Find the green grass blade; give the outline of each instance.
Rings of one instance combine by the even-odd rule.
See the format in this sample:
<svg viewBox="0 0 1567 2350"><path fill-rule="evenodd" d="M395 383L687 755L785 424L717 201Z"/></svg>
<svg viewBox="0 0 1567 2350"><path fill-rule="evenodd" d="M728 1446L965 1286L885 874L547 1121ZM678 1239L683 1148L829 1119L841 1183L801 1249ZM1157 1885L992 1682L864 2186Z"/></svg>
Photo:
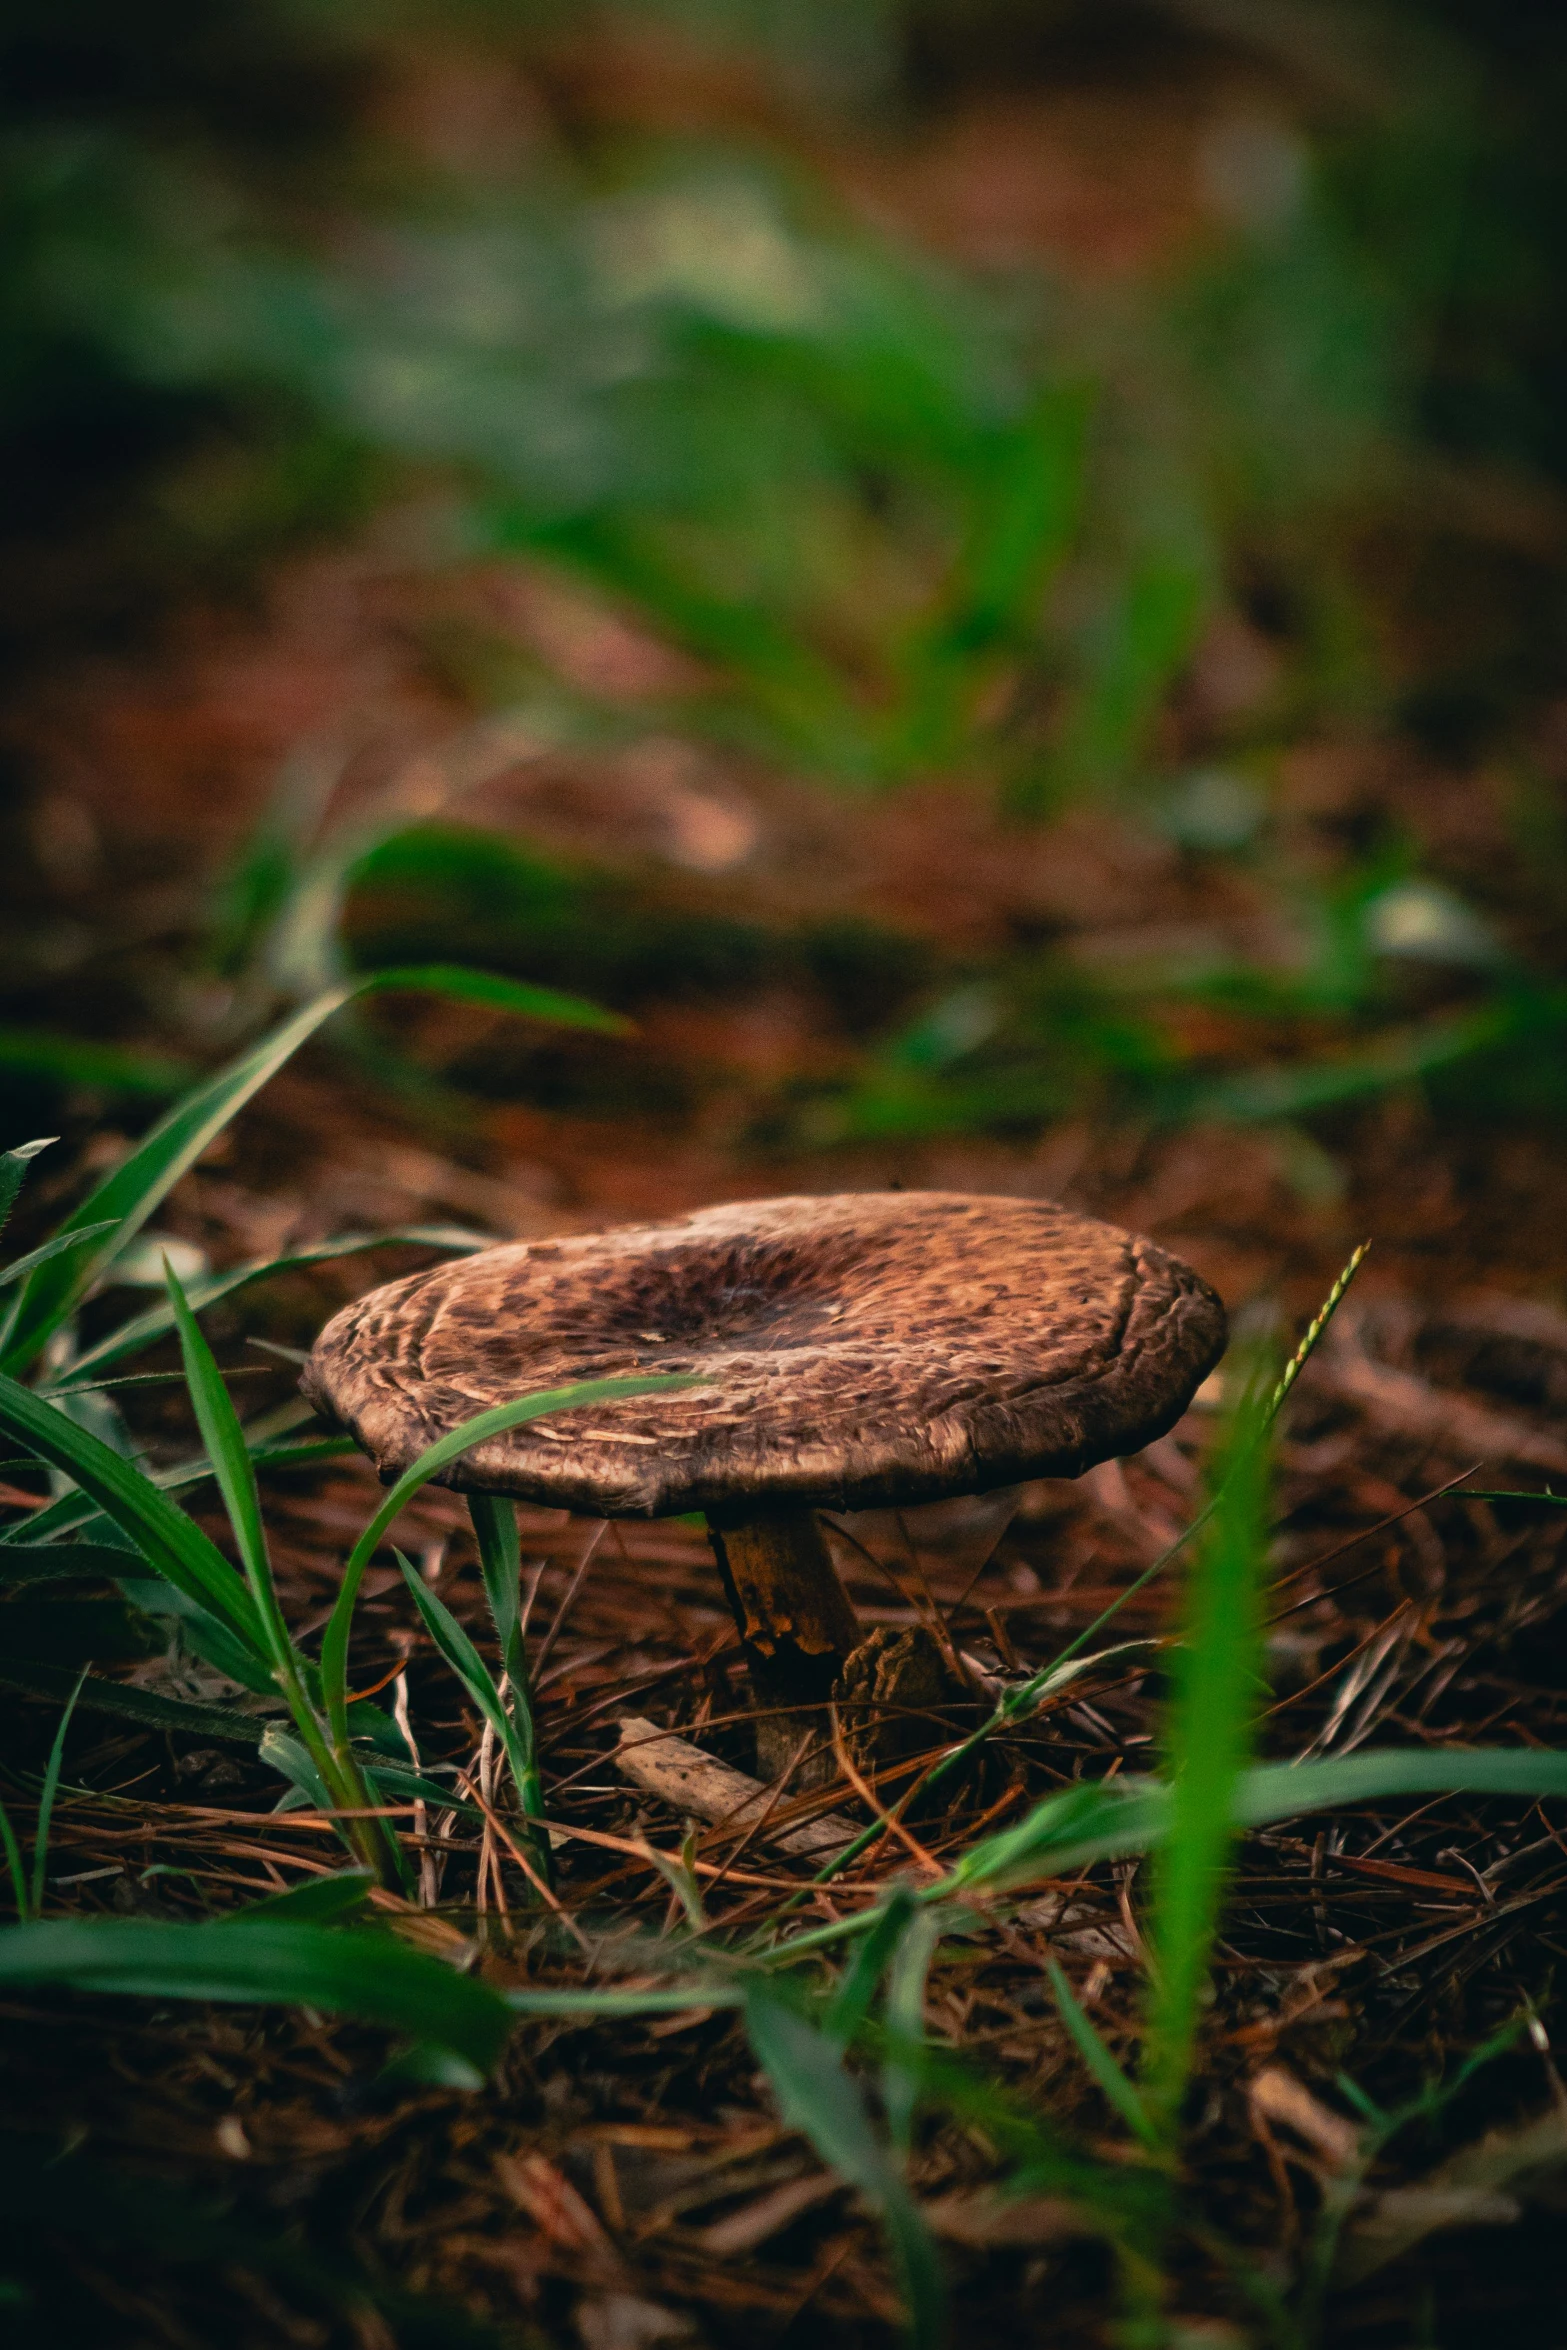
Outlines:
<svg viewBox="0 0 1567 2350"><path fill-rule="evenodd" d="M146 1614L178 1622L183 1642L224 1676L259 1698L274 1699L280 1694L272 1665L233 1634L219 1619L161 1577L116 1577L121 1593Z"/></svg>
<svg viewBox="0 0 1567 2350"><path fill-rule="evenodd" d="M279 1724L266 1725L259 1742L258 1750L261 1761L276 1771L303 1794L314 1808L327 1815L334 1809L332 1792L314 1757L299 1739Z"/></svg>
<svg viewBox="0 0 1567 2350"><path fill-rule="evenodd" d="M1119 1779L1108 1784L1079 1786L1041 1800L1019 1822L974 1845L959 1860L945 1883L957 1896L969 1890L1001 1891L1039 1880L1072 1863L1062 1857L1088 1851L1110 1853L1145 1849L1164 1829L1168 1807L1168 1791L1156 1782Z"/></svg>
<svg viewBox="0 0 1567 2350"><path fill-rule="evenodd" d="M480 1235L460 1241L454 1233L440 1238L434 1228L398 1227L377 1235L347 1234L275 1258L265 1259L189 1284L186 1293L192 1311L199 1315L210 1306L268 1278L393 1245L440 1247L454 1254L470 1253L487 1244ZM62 1391L155 1342L174 1327L174 1312L166 1300L135 1315L74 1357L70 1365L49 1383L49 1391Z"/></svg>
<svg viewBox="0 0 1567 2350"><path fill-rule="evenodd" d="M849 2047L869 2013L878 1985L916 1913L916 1906L906 1886L894 1886L879 1911L865 1939L839 1983L826 2009L822 2027L827 2037L841 2047Z"/></svg>
<svg viewBox="0 0 1567 2350"><path fill-rule="evenodd" d="M1236 1785L1248 1762L1260 1691L1270 1475L1267 1438L1273 1415L1253 1393L1233 1412L1216 1479L1220 1495L1190 1576L1181 1640L1173 1659L1174 1693L1165 1728L1170 1803L1168 1830L1155 1867L1151 1933L1155 1984L1147 2016L1144 2056L1145 2097L1155 2125L1166 2135L1174 2129L1191 2064L1200 2009L1234 1833Z"/></svg>
<svg viewBox="0 0 1567 2350"><path fill-rule="evenodd" d="M0 1984L53 1984L106 1994L308 2006L346 2014L449 2047L487 2074L499 2055L514 2020L505 2000L481 1982L373 1930L283 1920L254 1924L238 1932L225 1923L159 1923L137 1920L72 1919L0 1929Z"/></svg>
<svg viewBox="0 0 1567 2350"><path fill-rule="evenodd" d="M481 1575L498 1637L503 1667L510 1674L519 1655L521 1550L515 1507L509 1499L498 1495L472 1494L467 1499L479 1552Z"/></svg>
<svg viewBox="0 0 1567 2350"><path fill-rule="evenodd" d="M0 1842L3 1846L18 1922L25 1922L29 1916L29 1894L23 1855L12 1823L4 1804L0 1802Z"/></svg>
<svg viewBox="0 0 1567 2350"><path fill-rule="evenodd" d="M65 1741L87 1671L85 1666L63 1711L52 1744L41 1792L36 1822L31 1889L31 1913L35 1918L41 1913L52 1815L63 1763Z"/></svg>
<svg viewBox="0 0 1567 2350"><path fill-rule="evenodd" d="M1070 1982L1056 1960L1047 1957L1046 1970L1061 2017L1090 2074L1108 2102L1138 2138L1152 2149L1159 2145L1159 2135L1133 2083L1116 2060L1074 1994Z"/></svg>
<svg viewBox="0 0 1567 2350"><path fill-rule="evenodd" d="M1004 1691L998 1703L998 1711L1009 1725L1016 1725L1028 1719L1045 1699L1053 1695L1068 1682L1103 1666L1110 1660L1136 1649L1159 1645L1155 1637L1143 1636L1085 1655L1077 1654L1060 1656L1024 1682Z"/></svg>
<svg viewBox="0 0 1567 2350"><path fill-rule="evenodd" d="M79 1703L82 1711L98 1713L210 1742L214 1740L255 1749L268 1725L265 1717L169 1698L128 1683L110 1681L90 1675L81 1684ZM0 1659L0 1687L52 1702L62 1702L70 1696L75 1677L65 1668L24 1660Z"/></svg>
<svg viewBox="0 0 1567 2350"><path fill-rule="evenodd" d="M171 1311L178 1331L186 1383L199 1431L222 1499L258 1616L270 1637L287 1647L287 1633L277 1608L255 1474L238 1417L216 1363L173 1268L165 1258L164 1270Z"/></svg>
<svg viewBox="0 0 1567 2350"><path fill-rule="evenodd" d="M90 1223L110 1222L115 1229L95 1245L36 1267L22 1290L0 1360L0 1369L14 1374L29 1365L102 1272L136 1235L167 1193L245 1104L327 1020L355 999L391 991L430 992L549 1022L617 1031L625 1024L574 997L454 966L432 965L376 972L322 993L227 1067L188 1093L156 1124L129 1158L103 1181L66 1221L60 1235L77 1232Z"/></svg>
<svg viewBox="0 0 1567 2350"><path fill-rule="evenodd" d="M882 2098L892 2142L905 2161L912 2147L914 2123L920 2090L925 2029L925 2003L930 1965L942 1930L937 1914L927 1909L918 1916L892 1958L885 2013L890 2043L882 2074Z"/></svg>
<svg viewBox="0 0 1567 2350"><path fill-rule="evenodd" d="M613 2018L688 2012L695 2009L732 2007L744 2004L747 1992L742 1984L705 1982L688 1988L663 1987L629 1990L601 1990L587 1987L577 1988L509 1990L502 1994L513 2012L524 2016Z"/></svg>
<svg viewBox="0 0 1567 2350"><path fill-rule="evenodd" d="M1294 1120L1353 1099L1411 1083L1453 1065L1506 1047L1519 1032L1524 1020L1516 1003L1493 1000L1481 1009L1454 1017L1439 1017L1386 1030L1331 1058L1307 1058L1219 1077L1185 1091L1170 1104L1172 1113L1192 1122L1213 1119L1243 1123Z"/></svg>
<svg viewBox="0 0 1567 2350"><path fill-rule="evenodd" d="M59 1085L121 1094L167 1098L188 1085L195 1071L187 1060L129 1050L42 1025L0 1024L0 1070L47 1078Z"/></svg>
<svg viewBox="0 0 1567 2350"><path fill-rule="evenodd" d="M1232 1824L1239 1831L1401 1795L1469 1794L1567 1798L1567 1753L1556 1749L1449 1749L1374 1750L1307 1764L1257 1766L1240 1774L1232 1793ZM1044 1800L1017 1826L974 1846L945 1878L914 1895L921 1906L952 1902L960 1915L966 1891L1014 1892L1100 1861L1154 1851L1170 1831L1171 1790L1154 1780L1116 1781L1106 1786L1078 1788ZM755 1951L754 1962L772 1970L871 1931L881 1912L872 1908Z"/></svg>
<svg viewBox="0 0 1567 2350"><path fill-rule="evenodd" d="M1082 1657L1075 1653L1080 1643L1075 1642L1047 1668L1003 1694L991 1716L929 1769L921 1783L921 1793L935 1789L962 1767L968 1757L998 1732L1027 1719L1049 1695L1067 1682L1132 1649L1158 1645L1155 1639L1143 1637ZM862 1830L817 1872L812 1884L826 1884L887 1833L884 1823L876 1822ZM1188 1529L1138 1580L1147 1581L1197 1529ZM991 1849L988 1843L972 1848L971 1857ZM1094 1627L1108 1618L1117 1603L1102 1613ZM1023 1832L1028 1834L1032 1813L1023 1824Z"/></svg>
<svg viewBox="0 0 1567 2350"><path fill-rule="evenodd" d="M240 1422L210 1349L172 1269L165 1264L166 1282L178 1332L187 1384L201 1435L233 1530L274 1685L286 1698L304 1749L335 1807L354 1815L374 1808L357 1763L348 1754L334 1756L309 1698L303 1663L295 1648L276 1596L253 1465ZM345 1821L342 1831L350 1847L391 1883L401 1875L400 1854L382 1824L367 1817Z"/></svg>
<svg viewBox="0 0 1567 2350"><path fill-rule="evenodd" d="M366 1815L377 1808L382 1798L355 1755L340 1760L327 1751L318 1733L310 1738L296 1737L279 1724L269 1724L259 1741L259 1758L288 1781L298 1797L329 1818L353 1859L377 1882L399 1890L408 1880L404 1857L386 1821Z"/></svg>
<svg viewBox="0 0 1567 2350"><path fill-rule="evenodd" d="M514 1771L517 1767L516 1733L484 1662L460 1623L423 1579L411 1561L399 1550L394 1553L423 1622L436 1648L457 1675L508 1752Z"/></svg>
<svg viewBox="0 0 1567 2350"><path fill-rule="evenodd" d="M861 2091L844 2068L835 2042L778 1999L764 1984L753 1982L746 1993L745 2018L750 2043L772 2087L784 2121L805 2134L823 2161L868 2199L883 2220L908 2315L908 2337L913 2350L938 2350L946 2335L944 2284L935 2248L901 2174L875 2134Z"/></svg>
<svg viewBox="0 0 1567 2350"><path fill-rule="evenodd" d="M1344 1808L1397 1795L1459 1794L1567 1797L1567 1753L1557 1749L1447 1749L1373 1750L1297 1765L1263 1765L1244 1773L1234 1793L1234 1817L1238 1827L1255 1827L1317 1811Z"/></svg>
<svg viewBox="0 0 1567 2350"><path fill-rule="evenodd" d="M358 1450L351 1438L345 1436L279 1441L268 1440L249 1443L250 1456L257 1467L273 1469L313 1465L324 1460L349 1456ZM210 1464L192 1463L184 1466L170 1484L186 1485L201 1482L211 1474Z"/></svg>
<svg viewBox="0 0 1567 2350"><path fill-rule="evenodd" d="M168 1192L234 1116L312 1034L358 991L342 986L323 995L275 1029L267 1038L179 1101L153 1128L127 1160L106 1178L66 1222L61 1233L75 1232L89 1223L111 1222L114 1231L88 1252L38 1268L24 1288L0 1365L12 1373L29 1365L92 1282L137 1233Z"/></svg>
<svg viewBox="0 0 1567 2350"><path fill-rule="evenodd" d="M420 1490L477 1445L537 1418L598 1403L622 1401L653 1393L674 1393L714 1383L702 1374L650 1374L645 1376L604 1378L541 1392L475 1415L432 1445L397 1480L356 1545L349 1564L366 1563L395 1519Z"/></svg>
<svg viewBox="0 0 1567 2350"><path fill-rule="evenodd" d="M59 1137L46 1137L13 1147L0 1155L0 1233L4 1230L33 1159L55 1143Z"/></svg>
<svg viewBox="0 0 1567 2350"><path fill-rule="evenodd" d="M8 1590L42 1581L65 1579L117 1580L141 1566L140 1554L117 1545L74 1543L27 1548L19 1546L6 1550L0 1547L0 1589Z"/></svg>
<svg viewBox="0 0 1567 2350"><path fill-rule="evenodd" d="M11 1378L0 1372L0 1428L72 1478L99 1511L122 1528L149 1565L219 1619L257 1658L267 1662L257 1612L243 1582L209 1538L138 1468Z"/></svg>
<svg viewBox="0 0 1567 2350"><path fill-rule="evenodd" d="M400 1550L395 1554L418 1611L436 1648L456 1674L502 1746L520 1801L531 1780L537 1800L537 1769L531 1749L531 1739L524 1738L465 1630ZM548 1841L535 1828L529 1835L534 1867L544 1874L548 1867ZM530 1813L524 1801L524 1811L532 1821L542 1817L542 1807Z"/></svg>
<svg viewBox="0 0 1567 2350"><path fill-rule="evenodd" d="M38 1267L116 1229L110 1220L58 1235L0 1269L0 1288L10 1287L25 1279Z"/></svg>
<svg viewBox="0 0 1567 2350"><path fill-rule="evenodd" d="M321 1645L321 1680L333 1739L346 1747L347 1657L353 1612L364 1571L390 1526L415 1494L476 1445L536 1418L601 1401L628 1400L639 1395L677 1391L712 1383L697 1374L656 1374L641 1378L609 1378L542 1392L476 1415L428 1448L394 1484L355 1545L346 1564L339 1593Z"/></svg>
<svg viewBox="0 0 1567 2350"><path fill-rule="evenodd" d="M1231 1821L1238 1831L1403 1795L1465 1794L1567 1798L1567 1751L1453 1748L1397 1750L1377 1749L1301 1764L1267 1764L1246 1769L1232 1785ZM966 1889L1017 1890L1100 1860L1154 1850L1170 1831L1171 1791L1156 1780L1118 1782L1107 1787L1083 1789L1047 1799L1018 1827L976 1846L941 1884L921 1891L920 1900L960 1897ZM801 1940L800 1947L833 1938L828 1928ZM768 1956L777 1957L796 1946L791 1942Z"/></svg>
<svg viewBox="0 0 1567 2350"><path fill-rule="evenodd" d="M369 1868L353 1868L309 1879L284 1891L255 1901L212 1922L225 1927L304 1922L323 1924L338 1922L362 1910L377 1880Z"/></svg>
<svg viewBox="0 0 1567 2350"><path fill-rule="evenodd" d="M485 1825L483 1811L460 1797L450 1785L401 1765L386 1762L377 1756L364 1762L365 1774L379 1801L413 1802L421 1800L438 1811L449 1811L481 1828Z"/></svg>
<svg viewBox="0 0 1567 2350"><path fill-rule="evenodd" d="M514 1773L521 1810L528 1821L543 1821L545 1809L533 1708L531 1678L521 1627L520 1548L515 1506L508 1498L474 1494L468 1503L480 1554L481 1572L498 1637L501 1660L510 1687L505 1707L513 1724L520 1764ZM531 1840L537 1865L547 1884L553 1884L553 1865L547 1836L535 1831Z"/></svg>
<svg viewBox="0 0 1567 2350"><path fill-rule="evenodd" d="M354 993L423 992L551 1025L610 1035L631 1034L634 1025L627 1018L572 994L499 975L447 963L392 969L368 974L356 983Z"/></svg>
<svg viewBox="0 0 1567 2350"><path fill-rule="evenodd" d="M0 1555L12 1550L26 1550L54 1544L60 1537L97 1527L106 1515L89 1496L72 1491L12 1528L0 1533ZM287 1469L356 1453L357 1448L348 1436L296 1439L263 1438L247 1432L247 1447L257 1468ZM203 1456L162 1469L141 1471L147 1483L164 1495L190 1490L212 1479L212 1464ZM301 1399L299 1410L302 1418L313 1416Z"/></svg>
<svg viewBox="0 0 1567 2350"><path fill-rule="evenodd" d="M270 1662L272 1683L286 1697L302 1741L339 1800L352 1809L364 1809L366 1791L356 1772L334 1771L329 1748L309 1698L302 1665L277 1598L263 1522L254 1465L241 1425L210 1349L173 1270L166 1264L166 1283L178 1331L185 1376L202 1439L226 1509ZM365 1822L355 1835L362 1842L374 1824Z"/></svg>

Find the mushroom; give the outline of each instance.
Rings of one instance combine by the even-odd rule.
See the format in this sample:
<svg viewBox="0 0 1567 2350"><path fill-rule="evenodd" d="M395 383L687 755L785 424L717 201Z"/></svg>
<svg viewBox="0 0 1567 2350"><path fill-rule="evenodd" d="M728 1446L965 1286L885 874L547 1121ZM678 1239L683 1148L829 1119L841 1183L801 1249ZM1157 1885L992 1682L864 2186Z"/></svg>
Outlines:
<svg viewBox="0 0 1567 2350"><path fill-rule="evenodd" d="M374 1290L336 1315L318 1338L301 1383L319 1410L345 1425L388 1479L469 1416L527 1393L622 1373L702 1372L704 1386L610 1401L527 1423L471 1448L445 1475L450 1485L617 1519L704 1512L760 1705L758 1760L775 1770L834 1691L860 1636L814 1511L906 1505L1082 1471L1145 1446L1171 1427L1223 1350L1226 1320L1217 1296L1196 1273L1145 1240L1047 1201L928 1192L886 1192L754 1201L706 1209L671 1222L497 1247Z"/></svg>

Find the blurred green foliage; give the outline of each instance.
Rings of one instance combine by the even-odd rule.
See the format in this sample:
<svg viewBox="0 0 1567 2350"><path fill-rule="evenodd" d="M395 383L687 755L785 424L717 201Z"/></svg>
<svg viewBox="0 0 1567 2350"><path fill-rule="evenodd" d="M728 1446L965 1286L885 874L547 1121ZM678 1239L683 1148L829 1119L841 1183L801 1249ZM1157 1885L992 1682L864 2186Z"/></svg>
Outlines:
<svg viewBox="0 0 1567 2350"><path fill-rule="evenodd" d="M1497 339L1499 286L1540 276L1547 233L1483 178L1484 124L1459 114L1437 67L1391 120L1372 113L1315 158L1279 124L1240 125L1214 166L1236 233L1174 290L1117 319L1020 270L990 287L955 280L854 230L788 156L748 138L541 137L464 167L370 137L374 98L408 41L488 40L498 71L536 61L559 36L559 12L410 9L377 26L349 7L225 12L199 0L164 0L130 27L89 0L46 10L32 1L8 20L0 143L8 362L0 398L13 538L45 542L117 491L134 521L140 567L227 559L305 525L336 524L400 465L469 485L451 528L464 545L542 551L630 599L713 665L707 721L824 771L862 780L997 762L1027 805L1126 772L1237 550L1308 606L1334 603L1332 568L1310 519L1364 490L1394 437L1427 412L1488 454L1552 455L1529 401L1539 310L1513 302L1513 348ZM876 11L853 39L823 12L726 10L641 12L767 38L797 79L887 105L941 32L941 10ZM1012 662L1056 688L1048 726L1025 693L998 719L997 668ZM1453 389L1483 341L1485 383L1515 382L1513 405ZM1077 577L1065 616L1044 592L1069 555ZM1078 11L1036 11L1067 41Z"/></svg>
<svg viewBox="0 0 1567 2350"><path fill-rule="evenodd" d="M233 579L279 543L400 501L424 563L520 556L581 578L693 657L606 722L673 724L852 789L957 775L1027 819L1087 797L1267 882L1299 938L1284 960L1087 971L1046 950L938 973L911 942L805 931L785 943L743 920L663 909L615 877L568 873L455 821L313 839L308 824L259 837L217 916L212 960L298 997L349 965L452 952L628 1003L663 987L726 990L793 968L892 1036L822 1133L1037 1121L1085 1098L1272 1116L1482 1055L1493 1079L1521 1055L1517 1100L1549 1099L1562 1018L1552 987L1459 940L1468 909L1391 948L1366 910L1422 877L1358 843L1336 877L1268 869L1265 766L1280 745L1328 724L1410 728L1445 757L1509 743L1563 673L1560 563L1507 517L1567 464L1558 101L1567 83L1567 31L1548 8L1445 0L1347 13L1302 0L1241 26L1194 7L885 0L856 12L738 0L650 0L620 11L407 0L396 11L156 0L132 21L93 0L21 0L0 32L1 624L18 657L132 629L164 583ZM725 130L615 129L572 106L563 59L615 26L705 45L776 91L791 121L872 135L988 83L1168 72L1217 39L1295 87L1296 105L1239 112L1205 154L1216 230L1175 268L1085 290L1027 263L963 277L858 226L792 145L738 100ZM1170 774L1171 695L1216 609L1238 607L1281 654L1278 685L1209 730L1218 768ZM457 54L555 106L467 147L400 120L423 62ZM1300 1071L1245 1079L1183 1046L1171 1006L1223 1013L1232 1063L1283 1023ZM606 724L586 688L547 685L574 724ZM1421 953L1451 986L1405 984Z"/></svg>

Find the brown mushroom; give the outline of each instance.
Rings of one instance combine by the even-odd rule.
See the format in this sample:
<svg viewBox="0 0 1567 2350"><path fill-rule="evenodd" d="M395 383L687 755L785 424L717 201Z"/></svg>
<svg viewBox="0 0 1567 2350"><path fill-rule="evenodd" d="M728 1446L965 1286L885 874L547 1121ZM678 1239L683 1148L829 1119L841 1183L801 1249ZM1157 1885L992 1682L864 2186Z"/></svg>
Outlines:
<svg viewBox="0 0 1567 2350"><path fill-rule="evenodd" d="M317 1407L346 1426L388 1478L469 1416L532 1391L652 1369L706 1374L710 1385L600 1404L519 1426L466 1452L445 1482L608 1518L705 1512L758 1697L774 1725L759 1751L770 1764L798 1738L797 1709L821 1706L858 1642L857 1620L832 1564L813 1510L912 1504L1082 1470L1150 1443L1178 1418L1225 1344L1224 1309L1201 1277L1148 1242L1049 1202L940 1193L882 1193L766 1200L712 1208L669 1223L498 1247L375 1290L341 1312L320 1335L302 1382Z"/></svg>

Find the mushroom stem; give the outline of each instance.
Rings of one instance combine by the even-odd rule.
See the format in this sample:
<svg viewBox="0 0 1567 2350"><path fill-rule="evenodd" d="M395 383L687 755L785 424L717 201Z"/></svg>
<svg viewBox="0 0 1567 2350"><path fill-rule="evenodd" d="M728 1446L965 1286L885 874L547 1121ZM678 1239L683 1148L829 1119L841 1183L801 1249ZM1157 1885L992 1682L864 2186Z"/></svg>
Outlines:
<svg viewBox="0 0 1567 2350"><path fill-rule="evenodd" d="M763 1711L756 1725L758 1769L765 1778L781 1772L808 1729L828 1738L824 1706L861 1632L812 1510L797 1508L708 1516L710 1536L740 1634L755 1694ZM798 1783L814 1783L809 1766Z"/></svg>

